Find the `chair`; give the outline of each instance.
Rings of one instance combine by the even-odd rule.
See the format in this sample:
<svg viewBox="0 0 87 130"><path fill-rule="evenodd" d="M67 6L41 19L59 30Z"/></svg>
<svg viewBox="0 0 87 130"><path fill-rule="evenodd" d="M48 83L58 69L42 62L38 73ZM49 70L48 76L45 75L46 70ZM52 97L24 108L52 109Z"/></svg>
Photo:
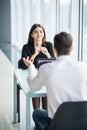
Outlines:
<svg viewBox="0 0 87 130"><path fill-rule="evenodd" d="M80 101L78 102L66 102L60 105L60 106L57 110L55 114L51 125L49 129L50 130L87 130L87 101Z"/></svg>

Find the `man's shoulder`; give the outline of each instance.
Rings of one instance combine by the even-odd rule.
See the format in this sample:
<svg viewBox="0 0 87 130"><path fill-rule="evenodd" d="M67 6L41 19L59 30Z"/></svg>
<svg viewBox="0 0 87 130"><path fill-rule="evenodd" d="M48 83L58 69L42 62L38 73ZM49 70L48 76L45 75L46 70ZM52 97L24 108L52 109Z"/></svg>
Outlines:
<svg viewBox="0 0 87 130"><path fill-rule="evenodd" d="M40 70L43 71L49 71L53 69L54 69L55 63L56 65L55 61L50 62L52 63L46 63L40 66Z"/></svg>
<svg viewBox="0 0 87 130"><path fill-rule="evenodd" d="M87 68L87 62L82 61L84 62L80 61L78 61L76 65L79 67L83 68Z"/></svg>

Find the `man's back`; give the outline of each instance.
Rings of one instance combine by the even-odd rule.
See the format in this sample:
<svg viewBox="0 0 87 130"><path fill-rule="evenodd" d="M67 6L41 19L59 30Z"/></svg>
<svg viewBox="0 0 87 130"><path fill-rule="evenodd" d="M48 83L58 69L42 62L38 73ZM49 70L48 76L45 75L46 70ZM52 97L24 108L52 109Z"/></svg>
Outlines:
<svg viewBox="0 0 87 130"><path fill-rule="evenodd" d="M86 72L87 74L87 68L86 64L79 62L81 63L76 63L71 60L69 56L61 56L57 59L58 60L54 62L45 66L44 65L42 70L41 68L42 74L43 74L45 78L44 80L47 88L48 98L48 105L49 113L49 117L53 118L54 113L56 112L56 108L58 108L61 103L67 101L72 101L87 100L87 77Z"/></svg>

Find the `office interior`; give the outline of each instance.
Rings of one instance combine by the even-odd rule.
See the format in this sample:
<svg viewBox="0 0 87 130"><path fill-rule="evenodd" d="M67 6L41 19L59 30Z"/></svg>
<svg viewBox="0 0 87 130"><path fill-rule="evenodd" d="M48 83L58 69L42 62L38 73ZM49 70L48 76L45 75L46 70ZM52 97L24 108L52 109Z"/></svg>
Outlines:
<svg viewBox="0 0 87 130"><path fill-rule="evenodd" d="M51 41L53 44L53 39L55 35L56 34L62 31L65 31L69 33L73 36L73 50L71 54L71 56L74 60L83 61L87 62L87 42L86 44L87 38L87 0L0 0L0 61L1 59L0 66L0 75L1 73L0 80L1 81L0 86L0 130L24 130L25 128L25 98L23 93L21 92L21 122L16 124L12 123L13 115L13 67L17 68L17 64L18 60L21 56L21 50L23 46L23 45L27 43L29 31L31 27L34 23L39 23L45 27L46 33L47 41ZM34 129L33 126L32 129ZM34 126L33 122L32 123Z"/></svg>

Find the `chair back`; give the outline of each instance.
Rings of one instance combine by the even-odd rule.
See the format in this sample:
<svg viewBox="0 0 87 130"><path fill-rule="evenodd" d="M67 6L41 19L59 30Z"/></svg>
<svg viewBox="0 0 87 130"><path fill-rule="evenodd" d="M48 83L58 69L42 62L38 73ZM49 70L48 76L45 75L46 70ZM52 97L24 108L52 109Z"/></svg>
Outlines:
<svg viewBox="0 0 87 130"><path fill-rule="evenodd" d="M65 102L62 104L60 106L57 110L55 114L51 125L49 129L50 130L87 130L87 101L80 101L78 102Z"/></svg>

